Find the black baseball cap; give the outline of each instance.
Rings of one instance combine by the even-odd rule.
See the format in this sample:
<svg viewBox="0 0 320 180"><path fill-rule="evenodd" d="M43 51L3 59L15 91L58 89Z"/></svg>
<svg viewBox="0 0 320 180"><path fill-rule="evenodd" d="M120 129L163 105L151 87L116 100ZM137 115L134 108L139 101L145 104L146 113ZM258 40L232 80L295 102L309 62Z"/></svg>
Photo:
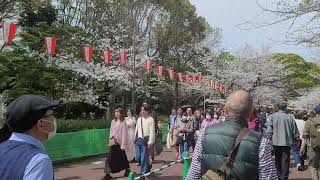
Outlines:
<svg viewBox="0 0 320 180"><path fill-rule="evenodd" d="M49 100L47 97L38 95L22 95L10 103L7 107L5 115L5 122L12 132L23 132L30 129L36 124L38 120L42 118L48 110L53 109L59 106L59 102L54 100Z"/></svg>

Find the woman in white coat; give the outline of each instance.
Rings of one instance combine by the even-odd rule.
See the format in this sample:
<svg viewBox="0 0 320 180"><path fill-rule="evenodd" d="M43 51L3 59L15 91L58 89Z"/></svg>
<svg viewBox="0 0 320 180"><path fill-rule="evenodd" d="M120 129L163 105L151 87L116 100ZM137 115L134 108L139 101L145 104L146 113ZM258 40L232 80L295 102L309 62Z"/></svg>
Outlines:
<svg viewBox="0 0 320 180"><path fill-rule="evenodd" d="M126 122L128 127L128 145L126 151L125 150L128 160L131 161L135 159L135 143L134 145L135 136L136 120L134 116L133 115L133 111L132 109L128 109L127 112L127 117L125 119Z"/></svg>

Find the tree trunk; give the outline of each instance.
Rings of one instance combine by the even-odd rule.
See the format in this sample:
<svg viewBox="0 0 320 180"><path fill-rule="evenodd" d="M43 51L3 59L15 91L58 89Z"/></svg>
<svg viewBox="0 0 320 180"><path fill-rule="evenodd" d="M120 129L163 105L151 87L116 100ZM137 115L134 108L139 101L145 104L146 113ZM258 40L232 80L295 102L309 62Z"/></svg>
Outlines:
<svg viewBox="0 0 320 180"><path fill-rule="evenodd" d="M110 92L108 99L109 104L107 109L106 120L107 126L109 126L110 125L113 118L114 107L115 101L115 95L114 97L113 92Z"/></svg>
<svg viewBox="0 0 320 180"><path fill-rule="evenodd" d="M175 96L174 107L176 107L180 104L178 104L179 100L179 82L177 81L175 81Z"/></svg>

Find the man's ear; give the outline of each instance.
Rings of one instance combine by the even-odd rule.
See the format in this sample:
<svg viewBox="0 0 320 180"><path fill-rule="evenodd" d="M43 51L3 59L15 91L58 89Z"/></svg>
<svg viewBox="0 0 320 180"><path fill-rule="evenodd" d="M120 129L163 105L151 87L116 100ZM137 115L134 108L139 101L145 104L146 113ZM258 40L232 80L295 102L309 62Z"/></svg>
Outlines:
<svg viewBox="0 0 320 180"><path fill-rule="evenodd" d="M36 128L39 129L39 128L43 128L43 123L42 119L39 119L36 124Z"/></svg>
<svg viewBox="0 0 320 180"><path fill-rule="evenodd" d="M249 121L254 111L254 108L252 108L252 109L249 113L248 119Z"/></svg>
<svg viewBox="0 0 320 180"><path fill-rule="evenodd" d="M228 113L228 109L226 105L225 105L223 109L223 110L225 113L226 116Z"/></svg>

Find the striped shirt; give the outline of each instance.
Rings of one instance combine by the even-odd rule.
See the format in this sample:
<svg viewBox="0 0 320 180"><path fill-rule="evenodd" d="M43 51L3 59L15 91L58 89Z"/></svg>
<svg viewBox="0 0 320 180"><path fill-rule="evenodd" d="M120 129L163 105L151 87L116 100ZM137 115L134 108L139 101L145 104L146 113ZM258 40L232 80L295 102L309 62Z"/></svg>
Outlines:
<svg viewBox="0 0 320 180"><path fill-rule="evenodd" d="M259 149L259 179L261 180L265 180L278 179L277 171L275 166L275 162L273 158L272 157L272 153L273 147L269 139L263 136L261 142Z"/></svg>
<svg viewBox="0 0 320 180"><path fill-rule="evenodd" d="M278 179L277 172L275 166L275 164L272 158L272 145L268 144L266 138L263 138L259 149L259 179L262 180L271 180ZM203 129L197 141L197 143L194 151L192 157L192 162L186 180L200 180L202 176L201 172L203 155L204 130L205 129Z"/></svg>

